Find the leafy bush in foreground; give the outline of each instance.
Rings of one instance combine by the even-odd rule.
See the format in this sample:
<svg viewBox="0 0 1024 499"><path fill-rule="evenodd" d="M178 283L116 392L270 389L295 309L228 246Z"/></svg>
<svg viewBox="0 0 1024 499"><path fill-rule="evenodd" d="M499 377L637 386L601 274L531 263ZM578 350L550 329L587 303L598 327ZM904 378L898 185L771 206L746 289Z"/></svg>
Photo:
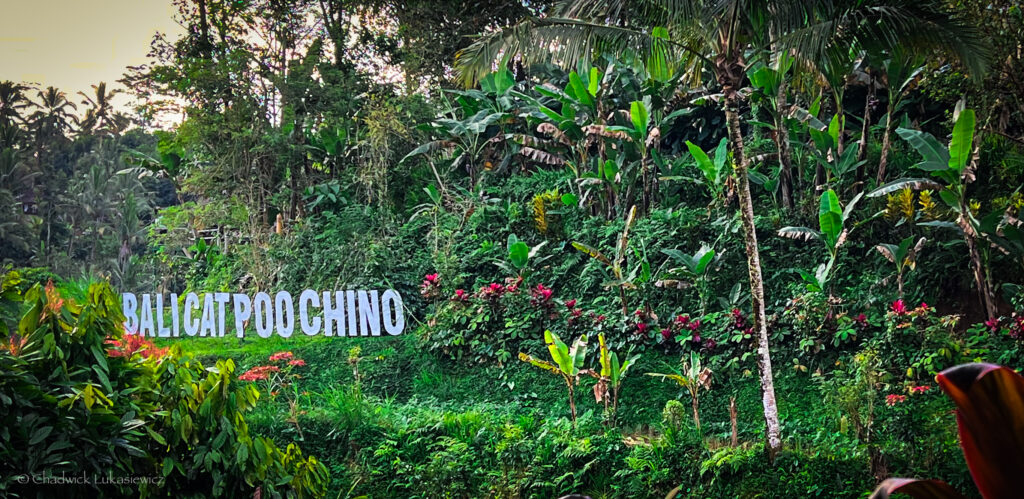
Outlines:
<svg viewBox="0 0 1024 499"><path fill-rule="evenodd" d="M327 470L314 457L305 458L294 443L280 450L271 439L250 435L244 416L257 403L258 390L236 382L234 361L222 360L207 368L176 348L162 350L140 336L122 335L122 316L113 291L106 282L90 284L83 304L62 295L51 283L44 288L37 285L23 293L16 289L17 277L6 276L2 300L5 307L20 302L24 313L16 324L0 323L0 333L7 333L0 356L0 472L5 478L0 487L5 494L25 494L34 482L21 486L18 477L81 475L118 478L147 477L146 483L106 483L90 486L107 495L134 495L235 496L255 491L272 496L322 496L326 490Z"/></svg>

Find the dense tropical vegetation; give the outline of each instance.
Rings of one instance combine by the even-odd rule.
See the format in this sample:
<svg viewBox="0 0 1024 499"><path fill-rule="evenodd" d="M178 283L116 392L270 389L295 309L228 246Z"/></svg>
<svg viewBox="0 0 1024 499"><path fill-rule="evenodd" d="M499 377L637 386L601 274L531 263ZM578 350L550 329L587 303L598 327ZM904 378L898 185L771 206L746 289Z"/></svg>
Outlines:
<svg viewBox="0 0 1024 499"><path fill-rule="evenodd" d="M1024 366L1024 13L1009 1L519 1L174 0L183 35L154 37L148 63L79 95L13 80L0 82L0 336L1 493L12 495L48 494L15 477L66 473L158 477L155 482L92 485L73 493L114 495L554 497L572 492L597 497L853 496L939 490L1003 498L1012 451L983 430L1008 425L1006 442L1024 442L1017 370ZM125 332L117 292L242 293L395 288L405 299L406 333L394 338L303 337L148 338ZM885 481L893 475L940 479L948 483ZM119 93L132 97L131 108L112 104ZM977 361L1007 366L954 368Z"/></svg>

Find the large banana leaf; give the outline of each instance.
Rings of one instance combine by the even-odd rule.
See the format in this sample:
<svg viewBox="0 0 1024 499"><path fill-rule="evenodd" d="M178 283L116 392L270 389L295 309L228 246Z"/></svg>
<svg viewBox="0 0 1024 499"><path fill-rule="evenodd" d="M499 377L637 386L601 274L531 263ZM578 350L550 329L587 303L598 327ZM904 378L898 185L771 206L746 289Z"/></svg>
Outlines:
<svg viewBox="0 0 1024 499"><path fill-rule="evenodd" d="M948 167L959 173L963 171L969 160L972 154L975 123L975 115L973 110L969 109L964 109L960 114L954 126L952 137L950 144L949 153Z"/></svg>
<svg viewBox="0 0 1024 499"><path fill-rule="evenodd" d="M950 166L950 151L938 141L935 137L928 133L917 130L902 128L896 130L897 134L913 146L923 158L923 161L915 165L917 168L928 171L939 171L948 169Z"/></svg>
<svg viewBox="0 0 1024 499"><path fill-rule="evenodd" d="M822 194L820 198L819 213L819 219L820 231L826 242L830 248L834 248L837 244L839 236L842 232L843 228L843 212L836 193L830 189Z"/></svg>
<svg viewBox="0 0 1024 499"><path fill-rule="evenodd" d="M545 331L544 335L546 344L548 348L550 355L564 375L569 375L572 371L572 362L567 345L561 341L559 337L550 331Z"/></svg>
<svg viewBox="0 0 1024 499"><path fill-rule="evenodd" d="M573 365L570 366L570 376L575 376L579 374L581 368L585 363L587 348L587 335L582 335L575 340L569 352L569 356Z"/></svg>

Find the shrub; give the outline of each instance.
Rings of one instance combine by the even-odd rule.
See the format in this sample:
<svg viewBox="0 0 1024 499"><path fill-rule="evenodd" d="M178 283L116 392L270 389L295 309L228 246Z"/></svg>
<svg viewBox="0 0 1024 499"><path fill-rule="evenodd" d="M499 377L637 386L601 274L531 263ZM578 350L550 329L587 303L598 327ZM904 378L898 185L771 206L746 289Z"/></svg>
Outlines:
<svg viewBox="0 0 1024 499"><path fill-rule="evenodd" d="M327 469L314 458L305 458L294 443L281 450L268 438L250 435L243 415L257 403L258 390L237 382L233 360L220 360L208 368L176 348L160 349L142 337L122 335L122 316L113 291L107 282L91 283L82 304L61 294L51 282L44 288L37 285L25 292L3 293L4 307L19 301L24 312L16 325L4 322L4 329L12 332L0 350L0 473L9 480L0 484L0 490L11 494L25 491L10 479L21 475L82 475L107 477L150 477L150 483L103 484L103 494L122 495L175 493L190 496L234 496L256 492L273 495L319 496L325 493Z"/></svg>

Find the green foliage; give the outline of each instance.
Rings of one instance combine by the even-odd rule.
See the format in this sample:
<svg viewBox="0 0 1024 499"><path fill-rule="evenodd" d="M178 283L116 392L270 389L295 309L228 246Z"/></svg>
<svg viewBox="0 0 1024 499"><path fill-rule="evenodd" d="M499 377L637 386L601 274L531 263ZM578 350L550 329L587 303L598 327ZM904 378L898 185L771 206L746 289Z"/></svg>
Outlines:
<svg viewBox="0 0 1024 499"><path fill-rule="evenodd" d="M4 297L5 303L21 302L24 311L12 333L1 352L0 402L5 430L1 434L6 476L92 472L99 476L150 476L152 482L117 485L119 493L159 494L163 491L186 491L200 484L207 495L228 496L259 489L266 493L289 492L301 496L323 496L328 472L315 458L305 458L294 443L282 450L266 437L250 436L244 415L255 406L259 394L251 387L238 384L232 360L220 360L208 369L175 347L169 353L138 336L121 335L123 316L108 283L90 284L84 303L64 296L50 283L45 289L37 285L22 294ZM6 480L0 485L13 494L22 490L16 481Z"/></svg>

